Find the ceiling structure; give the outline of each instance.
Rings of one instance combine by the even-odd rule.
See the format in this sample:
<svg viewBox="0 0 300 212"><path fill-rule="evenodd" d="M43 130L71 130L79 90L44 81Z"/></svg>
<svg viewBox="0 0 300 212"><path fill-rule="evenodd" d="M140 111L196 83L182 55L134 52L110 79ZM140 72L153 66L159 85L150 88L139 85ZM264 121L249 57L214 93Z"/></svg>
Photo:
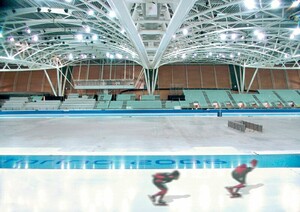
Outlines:
<svg viewBox="0 0 300 212"><path fill-rule="evenodd" d="M165 64L178 63L221 64L231 64L245 67L264 68L279 68L300 69L300 31L299 27L300 5L300 0L165 0L17 0L13 1L5 0L0 11L0 71L35 70L59 68L77 64L81 61L90 60L123 60L133 61L148 69L154 69Z"/></svg>

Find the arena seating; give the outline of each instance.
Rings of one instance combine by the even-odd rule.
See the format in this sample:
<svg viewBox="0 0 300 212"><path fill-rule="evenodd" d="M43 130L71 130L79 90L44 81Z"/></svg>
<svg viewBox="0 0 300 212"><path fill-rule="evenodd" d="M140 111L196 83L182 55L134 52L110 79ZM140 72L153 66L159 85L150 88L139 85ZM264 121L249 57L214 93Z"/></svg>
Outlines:
<svg viewBox="0 0 300 212"><path fill-rule="evenodd" d="M132 109L162 109L162 105L161 101L153 100L155 101L151 100L147 100L149 101L127 101L127 106L125 107Z"/></svg>
<svg viewBox="0 0 300 212"><path fill-rule="evenodd" d="M151 101L160 100L160 96L158 95L142 95L141 97L141 101L146 101L150 100Z"/></svg>
<svg viewBox="0 0 300 212"><path fill-rule="evenodd" d="M23 110L25 105L25 103L29 101L28 97L10 97L10 99L5 101L4 104L3 104L1 109L4 110Z"/></svg>
<svg viewBox="0 0 300 212"><path fill-rule="evenodd" d="M44 101L38 100L40 101L34 101L26 103L24 107L25 110L55 110L59 109L60 105L61 105L61 101L57 100L48 100Z"/></svg>
<svg viewBox="0 0 300 212"><path fill-rule="evenodd" d="M67 110L79 110L94 109L96 103L95 99L90 98L90 99L85 97L83 98L76 98L72 96L72 98L68 98L63 101L60 107L60 109Z"/></svg>
<svg viewBox="0 0 300 212"><path fill-rule="evenodd" d="M112 95L110 94L99 94L98 96L98 100L101 101L110 101L112 99Z"/></svg>
<svg viewBox="0 0 300 212"><path fill-rule="evenodd" d="M285 106L286 105L290 106L289 105L288 103L290 102L294 102L295 106L300 107L300 97L299 93L295 90L275 90L273 91L274 93L279 95L283 102L285 102Z"/></svg>
<svg viewBox="0 0 300 212"><path fill-rule="evenodd" d="M296 90L279 89L271 90L259 90L255 93L235 93L229 90L191 89L192 90L184 89L183 93L185 97L184 101L177 100L173 101L169 100L160 100L160 95L141 95L140 100L136 100L136 94L122 94L116 95L115 101L112 94L98 94L98 102L91 96L85 95L81 96L78 94L69 94L64 101L56 100L43 100L42 96L18 97L12 97L8 100L4 100L1 110L55 110L59 109L66 110L85 110L98 109L102 110L107 109L211 109L218 108L222 109L241 108L283 108L300 107L300 91Z"/></svg>
<svg viewBox="0 0 300 212"><path fill-rule="evenodd" d="M104 100L104 101L101 100L97 102L95 108L96 109L108 109L109 107L110 101L108 101Z"/></svg>
<svg viewBox="0 0 300 212"><path fill-rule="evenodd" d="M201 108L206 108L211 107L213 106L209 105L208 104L202 91L203 90L183 90L183 94L184 92L186 102L191 103L191 104L195 102L198 102Z"/></svg>
<svg viewBox="0 0 300 212"><path fill-rule="evenodd" d="M125 101L123 100L127 101L134 100L136 99L136 95L134 94L121 94L117 95L117 96L116 100L119 101Z"/></svg>
<svg viewBox="0 0 300 212"><path fill-rule="evenodd" d="M108 109L122 109L126 109L126 105L125 108L123 108L123 106L124 102L122 101L110 101Z"/></svg>
<svg viewBox="0 0 300 212"><path fill-rule="evenodd" d="M181 108L181 106L180 101L165 101L165 109L172 109Z"/></svg>

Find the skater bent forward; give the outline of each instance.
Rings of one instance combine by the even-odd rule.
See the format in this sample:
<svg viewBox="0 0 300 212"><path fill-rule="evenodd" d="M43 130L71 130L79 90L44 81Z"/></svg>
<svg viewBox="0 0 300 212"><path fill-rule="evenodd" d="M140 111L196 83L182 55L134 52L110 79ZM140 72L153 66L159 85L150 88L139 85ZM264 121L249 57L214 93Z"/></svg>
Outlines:
<svg viewBox="0 0 300 212"><path fill-rule="evenodd" d="M163 199L168 190L166 183L168 183L174 180L178 180L180 173L176 170L171 173L158 173L154 175L153 176L153 184L161 190L161 191L155 194L150 196L151 199L154 204L156 201L156 197L158 197L159 195L158 204L166 204L166 203Z"/></svg>
<svg viewBox="0 0 300 212"><path fill-rule="evenodd" d="M232 176L237 182L241 183L235 186L227 187L226 188L232 195L238 194L238 191L242 188L246 186L246 178L247 174L253 170L256 166L258 161L254 159L250 161L250 163L252 167L247 167L247 165L245 164L243 164L235 168L232 172Z"/></svg>

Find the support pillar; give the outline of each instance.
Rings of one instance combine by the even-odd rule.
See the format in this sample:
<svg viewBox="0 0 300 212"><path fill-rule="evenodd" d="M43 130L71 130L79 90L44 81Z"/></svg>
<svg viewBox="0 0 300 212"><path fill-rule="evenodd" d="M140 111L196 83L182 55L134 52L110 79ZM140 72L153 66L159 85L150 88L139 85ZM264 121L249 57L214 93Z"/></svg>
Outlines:
<svg viewBox="0 0 300 212"><path fill-rule="evenodd" d="M144 75L147 88L148 94L154 95L153 94L155 90L158 76L158 69L144 69Z"/></svg>

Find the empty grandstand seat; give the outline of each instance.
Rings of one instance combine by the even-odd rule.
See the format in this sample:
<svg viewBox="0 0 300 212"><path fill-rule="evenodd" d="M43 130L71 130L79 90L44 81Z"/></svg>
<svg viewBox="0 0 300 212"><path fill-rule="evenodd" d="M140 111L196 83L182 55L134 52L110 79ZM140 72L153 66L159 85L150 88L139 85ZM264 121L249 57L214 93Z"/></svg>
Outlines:
<svg viewBox="0 0 300 212"><path fill-rule="evenodd" d="M154 101L148 100L150 101L127 101L127 107L129 107L133 109L162 109L162 106L161 101Z"/></svg>
<svg viewBox="0 0 300 212"><path fill-rule="evenodd" d="M136 99L136 95L134 94L118 94L116 98L117 101L126 101L135 100Z"/></svg>

